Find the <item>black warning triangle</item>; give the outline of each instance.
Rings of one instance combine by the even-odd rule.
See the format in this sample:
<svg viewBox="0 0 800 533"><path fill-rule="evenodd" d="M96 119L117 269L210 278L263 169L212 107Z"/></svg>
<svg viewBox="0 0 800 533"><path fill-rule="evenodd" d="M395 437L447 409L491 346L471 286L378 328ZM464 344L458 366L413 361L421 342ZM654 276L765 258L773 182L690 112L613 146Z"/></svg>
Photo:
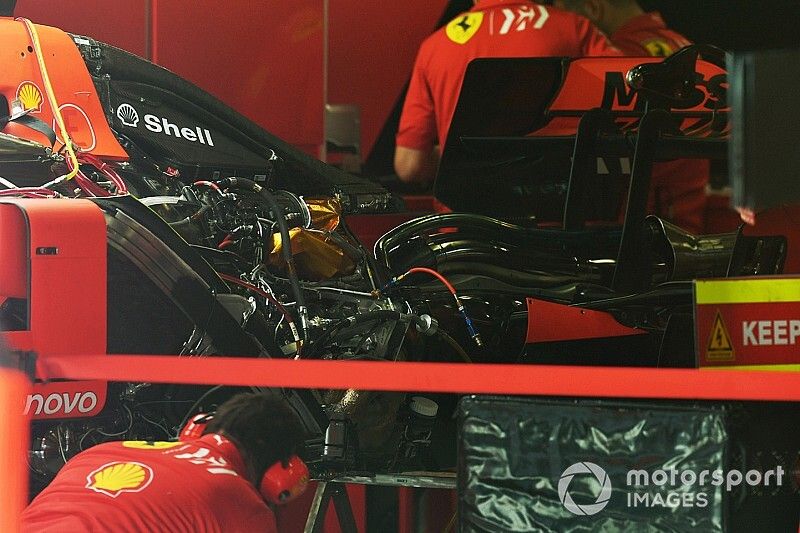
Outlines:
<svg viewBox="0 0 800 533"><path fill-rule="evenodd" d="M710 361L728 361L734 359L734 351L731 339L721 315L718 309L708 342L707 347L706 359Z"/></svg>

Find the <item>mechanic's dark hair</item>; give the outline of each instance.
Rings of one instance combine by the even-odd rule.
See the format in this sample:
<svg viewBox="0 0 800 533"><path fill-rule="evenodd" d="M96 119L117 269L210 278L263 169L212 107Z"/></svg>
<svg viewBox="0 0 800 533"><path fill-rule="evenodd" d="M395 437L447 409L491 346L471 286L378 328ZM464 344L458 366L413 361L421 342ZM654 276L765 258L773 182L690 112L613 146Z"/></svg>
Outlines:
<svg viewBox="0 0 800 533"><path fill-rule="evenodd" d="M253 481L257 483L269 467L276 462L280 461L285 464L291 456L297 452L304 440L305 432L297 414L291 409L284 398L273 392L263 393L244 393L236 395L222 404L218 409L205 429L204 434L213 433L220 433L230 438L239 446L244 458L255 477Z"/></svg>
<svg viewBox="0 0 800 533"><path fill-rule="evenodd" d="M16 3L16 0L0 0L0 16L10 17L14 16L14 11Z"/></svg>

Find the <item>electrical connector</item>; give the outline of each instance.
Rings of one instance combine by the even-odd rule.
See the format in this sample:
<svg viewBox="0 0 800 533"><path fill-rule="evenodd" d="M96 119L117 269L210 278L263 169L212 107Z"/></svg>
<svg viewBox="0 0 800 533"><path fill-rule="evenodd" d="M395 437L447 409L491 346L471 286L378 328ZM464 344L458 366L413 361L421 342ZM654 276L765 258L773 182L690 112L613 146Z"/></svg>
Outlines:
<svg viewBox="0 0 800 533"><path fill-rule="evenodd" d="M379 289L379 292L384 294L386 293L393 288L398 284L402 277L396 277L391 279Z"/></svg>
<svg viewBox="0 0 800 533"><path fill-rule="evenodd" d="M466 324L467 329L470 336L475 343L478 347L482 347L483 343L479 333L473 323L469 316L467 315L466 310L463 305L459 305L458 310L462 316Z"/></svg>

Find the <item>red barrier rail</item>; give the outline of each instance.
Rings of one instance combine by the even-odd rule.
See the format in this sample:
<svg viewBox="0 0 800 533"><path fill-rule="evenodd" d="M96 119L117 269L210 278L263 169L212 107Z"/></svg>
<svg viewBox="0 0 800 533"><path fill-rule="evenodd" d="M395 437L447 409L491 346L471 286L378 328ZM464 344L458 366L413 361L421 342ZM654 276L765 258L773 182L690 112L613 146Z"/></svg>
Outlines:
<svg viewBox="0 0 800 533"><path fill-rule="evenodd" d="M10 368L0 368L0 430L0 480L3 490L0 500L0 531L10 533L19 532L19 517L27 501L28 471L25 458L29 445L30 435L28 429L28 418L22 414L25 397L30 390L30 382L24 373Z"/></svg>
<svg viewBox="0 0 800 533"><path fill-rule="evenodd" d="M293 360L239 358L115 355L101 356L50 356L40 359L38 365L39 377L46 379L71 379L196 384L213 384L295 388L352 389L391 391L560 396L724 400L800 401L800 373L760 371L587 367L482 364Z"/></svg>

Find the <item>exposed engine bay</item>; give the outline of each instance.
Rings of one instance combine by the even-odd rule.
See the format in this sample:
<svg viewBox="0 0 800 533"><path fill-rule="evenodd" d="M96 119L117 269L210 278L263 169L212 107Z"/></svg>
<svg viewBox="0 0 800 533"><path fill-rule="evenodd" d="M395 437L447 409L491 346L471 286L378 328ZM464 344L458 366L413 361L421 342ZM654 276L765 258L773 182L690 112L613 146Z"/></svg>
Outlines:
<svg viewBox="0 0 800 533"><path fill-rule="evenodd" d="M694 346L690 338L692 278L781 272L787 255L784 236L746 236L740 233L695 237L656 217L641 217L630 245L632 223L586 226L572 232L538 223L535 216L509 221L484 214L456 213L412 219L386 233L368 251L346 222L350 214L395 213L399 202L382 187L318 162L276 138L198 88L160 67L90 38L41 29L41 45L21 22L3 19L0 29L13 31L18 49L27 50L31 71L2 83L7 113L0 104L0 202L30 197L39 202L91 202L102 215L106 233L106 354L175 354L187 357L245 356L301 359L544 363L661 366L693 366ZM451 416L456 398L432 395L316 390L284 393L309 427L308 461L320 476L343 471L392 472L448 469L455 461ZM96 413L85 396L64 397L58 410L45 394L29 398L27 408L34 416L31 467L41 487L74 453L108 439L157 440L172 438L190 415L212 409L233 393L234 389L110 382ZM535 301L609 315L624 334L580 336L572 323L542 341L530 332L539 317ZM33 307L49 304L33 300L30 280L20 271L19 291L0 290L0 321L6 333L31 330ZM90 128L81 130L72 111L72 140L65 139L64 120L52 108L82 112ZM57 61L48 60L52 81L43 81L38 47L56 50ZM64 88L58 75L70 70L73 84L89 80L90 87ZM81 105L55 99L91 92ZM62 283L81 283L81 272L66 272ZM92 415L77 417L66 406L71 402ZM622 242L634 249L634 262L621 251ZM629 141L633 130L619 133Z"/></svg>

